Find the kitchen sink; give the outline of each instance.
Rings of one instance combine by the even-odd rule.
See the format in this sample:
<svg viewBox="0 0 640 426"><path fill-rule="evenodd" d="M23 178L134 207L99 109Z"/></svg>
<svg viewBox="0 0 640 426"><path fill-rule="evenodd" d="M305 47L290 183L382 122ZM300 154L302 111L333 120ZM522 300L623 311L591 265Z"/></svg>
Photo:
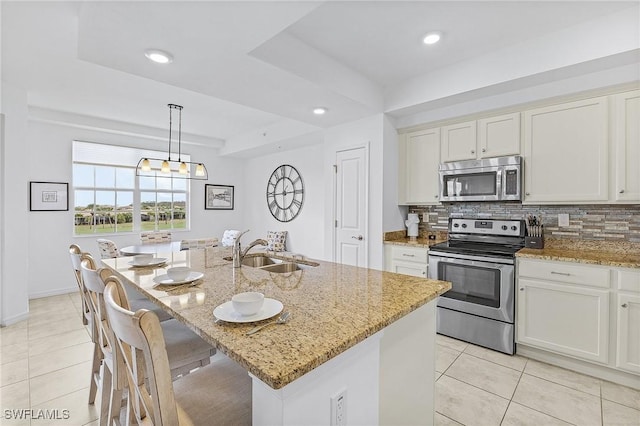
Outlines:
<svg viewBox="0 0 640 426"><path fill-rule="evenodd" d="M277 262L268 257L262 256L254 256L252 257L245 257L242 261L242 265L252 267L262 267L268 265L273 265Z"/></svg>
<svg viewBox="0 0 640 426"><path fill-rule="evenodd" d="M288 273L296 271L302 269L298 264L294 263L278 263L280 264L275 264L261 267L260 269L270 272L279 273Z"/></svg>

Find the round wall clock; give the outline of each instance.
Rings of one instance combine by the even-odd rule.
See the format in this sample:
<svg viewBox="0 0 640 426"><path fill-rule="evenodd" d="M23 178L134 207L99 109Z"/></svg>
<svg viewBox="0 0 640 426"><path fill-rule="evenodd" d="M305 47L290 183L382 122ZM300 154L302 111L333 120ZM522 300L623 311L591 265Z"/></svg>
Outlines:
<svg viewBox="0 0 640 426"><path fill-rule="evenodd" d="M268 207L274 218L281 222L288 222L294 219L299 213L302 207L304 199L304 184L302 179L296 168L290 165L284 165L279 166L275 169L268 180L266 194Z"/></svg>

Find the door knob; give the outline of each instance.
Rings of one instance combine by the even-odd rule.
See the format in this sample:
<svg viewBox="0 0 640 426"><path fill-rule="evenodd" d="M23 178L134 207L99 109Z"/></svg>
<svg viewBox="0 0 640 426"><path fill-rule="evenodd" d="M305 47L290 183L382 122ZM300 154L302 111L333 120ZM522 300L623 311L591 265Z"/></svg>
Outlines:
<svg viewBox="0 0 640 426"><path fill-rule="evenodd" d="M361 235L357 236L353 236L350 238L356 239L360 241L363 240L363 236Z"/></svg>

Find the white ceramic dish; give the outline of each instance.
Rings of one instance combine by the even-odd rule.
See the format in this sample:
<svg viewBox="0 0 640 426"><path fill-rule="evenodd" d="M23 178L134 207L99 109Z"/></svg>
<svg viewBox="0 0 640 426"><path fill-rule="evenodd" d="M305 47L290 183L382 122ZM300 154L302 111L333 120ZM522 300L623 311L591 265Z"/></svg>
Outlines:
<svg viewBox="0 0 640 426"><path fill-rule="evenodd" d="M213 313L216 318L226 322L240 323L255 322L271 318L280 313L283 309L283 304L279 301L274 299L266 298L265 297L263 307L254 315L246 316L242 315L234 310L231 301L225 302L214 309Z"/></svg>
<svg viewBox="0 0 640 426"><path fill-rule="evenodd" d="M172 280L169 276L165 274L158 276L152 279L156 284L171 285L177 285L184 284L195 281L203 277L205 275L200 272L191 271L187 277L187 278L183 280L177 281Z"/></svg>
<svg viewBox="0 0 640 426"><path fill-rule="evenodd" d="M243 315L248 316L255 315L261 309L264 302L264 294L257 292L245 292L243 293L235 294L232 298L232 305L235 311L239 312Z"/></svg>
<svg viewBox="0 0 640 426"><path fill-rule="evenodd" d="M138 262L134 259L134 260L128 263L134 267L155 266L161 265L167 261L167 258L153 258L152 260L148 261L143 261L146 263Z"/></svg>

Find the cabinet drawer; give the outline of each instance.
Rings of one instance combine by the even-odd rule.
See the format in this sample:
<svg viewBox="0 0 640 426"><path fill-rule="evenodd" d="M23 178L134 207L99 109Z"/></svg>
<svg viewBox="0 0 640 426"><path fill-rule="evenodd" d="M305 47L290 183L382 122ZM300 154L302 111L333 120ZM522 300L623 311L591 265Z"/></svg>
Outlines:
<svg viewBox="0 0 640 426"><path fill-rule="evenodd" d="M630 269L619 269L615 271L615 281L617 289L622 290L640 293L640 270Z"/></svg>
<svg viewBox="0 0 640 426"><path fill-rule="evenodd" d="M391 251L392 259L405 261L412 262L427 263L427 258L428 250L425 248L418 248L402 246L394 246Z"/></svg>
<svg viewBox="0 0 640 426"><path fill-rule="evenodd" d="M518 266L518 275L524 277L528 277L574 284L604 288L610 288L610 269L606 267L576 264L577 263L560 262L536 261L535 260L520 260Z"/></svg>

